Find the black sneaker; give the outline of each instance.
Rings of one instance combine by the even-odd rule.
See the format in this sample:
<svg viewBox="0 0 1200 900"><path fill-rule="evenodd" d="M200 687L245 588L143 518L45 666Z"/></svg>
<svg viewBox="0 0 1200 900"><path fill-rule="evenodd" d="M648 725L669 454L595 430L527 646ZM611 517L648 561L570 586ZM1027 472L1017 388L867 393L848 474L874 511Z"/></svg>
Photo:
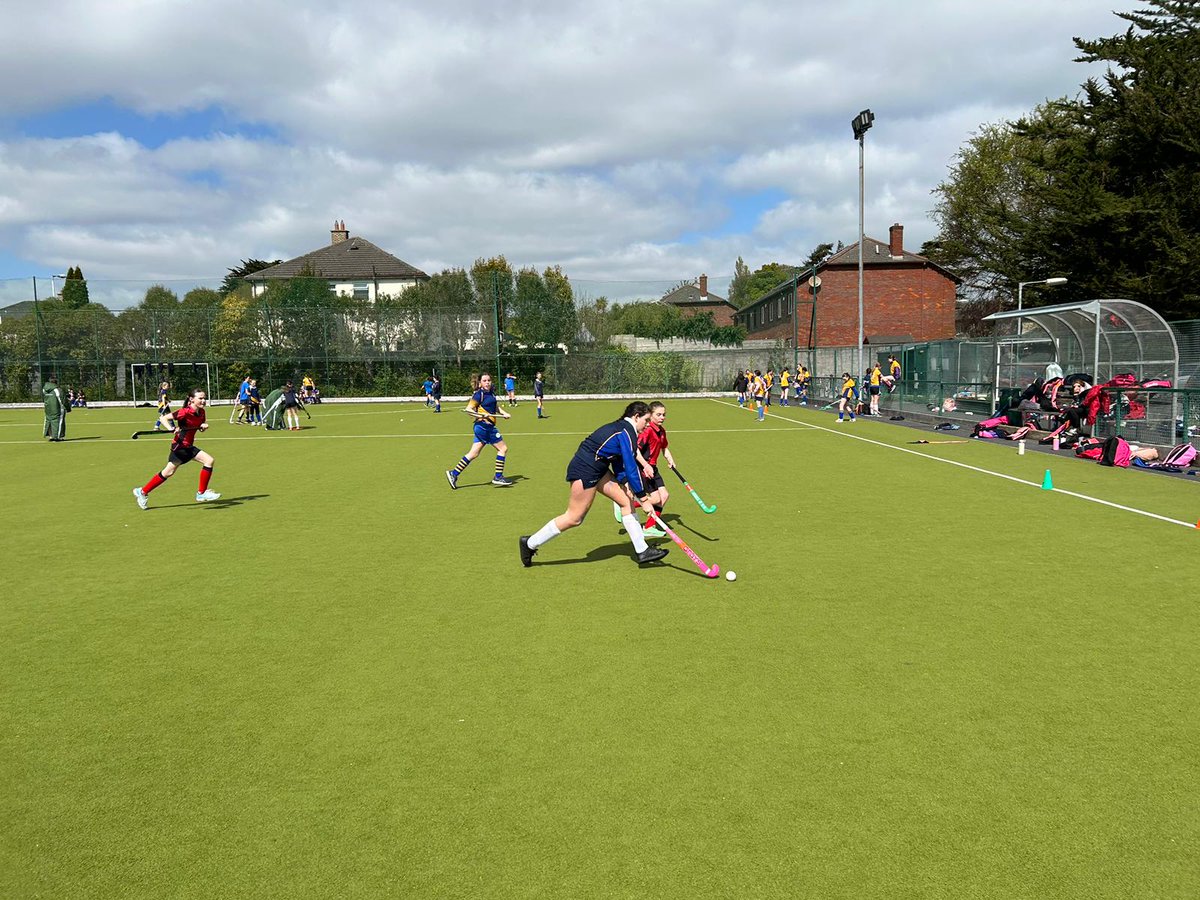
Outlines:
<svg viewBox="0 0 1200 900"><path fill-rule="evenodd" d="M658 561L667 556L669 551L663 548L648 547L646 550L636 555L636 561L640 564L645 564Z"/></svg>
<svg viewBox="0 0 1200 900"><path fill-rule="evenodd" d="M530 548L528 544L529 536L521 536L519 539L519 549L522 565L527 568L532 566L533 557L537 553L536 549Z"/></svg>

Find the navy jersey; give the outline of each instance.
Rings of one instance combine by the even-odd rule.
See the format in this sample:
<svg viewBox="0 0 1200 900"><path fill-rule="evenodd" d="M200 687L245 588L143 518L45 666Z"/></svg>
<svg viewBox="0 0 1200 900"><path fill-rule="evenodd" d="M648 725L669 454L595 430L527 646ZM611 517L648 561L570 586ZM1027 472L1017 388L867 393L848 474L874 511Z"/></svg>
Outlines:
<svg viewBox="0 0 1200 900"><path fill-rule="evenodd" d="M544 396L544 379L534 379L533 386L535 398Z"/></svg>
<svg viewBox="0 0 1200 900"><path fill-rule="evenodd" d="M498 414L498 403L495 395L492 390L487 390L479 389L474 392L469 405L473 408L477 407L484 413L491 417L491 423L495 423L495 418Z"/></svg>
<svg viewBox="0 0 1200 900"><path fill-rule="evenodd" d="M637 433L633 424L628 419L621 419L600 427L581 442L575 456L581 460L608 462L623 475L625 481L636 497L641 497L645 495L640 468L636 456Z"/></svg>

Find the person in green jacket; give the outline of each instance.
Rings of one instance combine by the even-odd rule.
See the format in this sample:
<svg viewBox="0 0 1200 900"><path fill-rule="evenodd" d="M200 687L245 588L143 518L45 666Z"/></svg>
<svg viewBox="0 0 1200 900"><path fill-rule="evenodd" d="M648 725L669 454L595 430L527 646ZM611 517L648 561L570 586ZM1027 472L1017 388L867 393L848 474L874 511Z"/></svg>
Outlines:
<svg viewBox="0 0 1200 900"><path fill-rule="evenodd" d="M69 405L62 390L58 387L56 375L51 374L43 385L43 392L45 415L44 435L52 442L62 442L65 438L65 422L66 416L69 411Z"/></svg>

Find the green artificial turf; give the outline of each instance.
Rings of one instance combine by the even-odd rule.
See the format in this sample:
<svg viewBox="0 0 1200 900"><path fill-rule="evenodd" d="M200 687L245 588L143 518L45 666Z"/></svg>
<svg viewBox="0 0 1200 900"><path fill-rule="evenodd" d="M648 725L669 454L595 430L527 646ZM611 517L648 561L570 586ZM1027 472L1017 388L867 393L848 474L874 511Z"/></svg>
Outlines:
<svg viewBox="0 0 1200 900"><path fill-rule="evenodd" d="M65 445L40 442L40 412L0 410L0 501L4 522L4 598L0 610L0 897L823 897L1194 897L1200 894L1197 574L1200 531L1036 487L1051 464L1055 486L1188 523L1200 518L1200 481L1115 470L990 443L910 445L928 434L866 421L837 427L831 414L791 408L761 424L727 401L671 401L670 449L714 514L706 516L669 474L669 521L706 561L738 572L737 583L707 580L677 547L663 564L639 570L605 500L583 525L542 547L531 570L520 567L516 542L565 508L565 463L585 433L619 416L623 402L548 403L549 420L524 403L505 424L512 489L490 488L491 450L450 490L443 475L469 446L470 420L449 405L437 416L418 405L320 405L300 434L231 426L220 407L198 443L216 457L217 504L194 504L198 465L186 466L139 511L130 492L166 462L165 439L128 440L154 413L121 409L72 412ZM1024 479L1032 486L932 460L933 456Z"/></svg>

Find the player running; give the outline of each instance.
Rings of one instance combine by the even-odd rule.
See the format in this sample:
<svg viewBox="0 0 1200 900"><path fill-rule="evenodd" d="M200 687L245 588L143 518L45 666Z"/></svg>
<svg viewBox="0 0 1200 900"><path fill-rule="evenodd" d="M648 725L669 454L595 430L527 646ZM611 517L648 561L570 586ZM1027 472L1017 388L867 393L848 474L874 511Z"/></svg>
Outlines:
<svg viewBox="0 0 1200 900"><path fill-rule="evenodd" d="M478 385L465 410L477 419L473 426L474 440L470 449L452 470L447 470L445 474L452 489L457 489L457 479L479 454L484 445L495 446L497 454L492 486L507 487L514 483L504 477L503 472L506 459L507 446L496 427L496 417L511 418L507 411L500 409L493 390L491 374L480 374Z"/></svg>
<svg viewBox="0 0 1200 900"><path fill-rule="evenodd" d="M221 495L208 489L213 470L214 458L194 445L196 432L207 430L206 413L206 394L203 389L193 388L186 403L178 412L165 415L161 421L164 426L174 431L167 465L142 487L133 488L133 494L140 508L144 510L148 508L148 495L174 474L178 467L196 459L203 465L199 477L199 487L196 497L196 502L206 502L219 499Z"/></svg>
<svg viewBox="0 0 1200 900"><path fill-rule="evenodd" d="M521 563L530 568L537 548L567 530L581 525L599 491L622 508L622 519L635 551L635 560L640 564L654 562L667 556L667 549L649 547L640 524L632 509L631 492L648 516L654 508L644 486L636 452L637 437L651 419L650 407L640 401L634 401L627 406L621 419L598 428L581 442L566 470L566 480L571 484L567 511L548 522L533 535L518 538Z"/></svg>

